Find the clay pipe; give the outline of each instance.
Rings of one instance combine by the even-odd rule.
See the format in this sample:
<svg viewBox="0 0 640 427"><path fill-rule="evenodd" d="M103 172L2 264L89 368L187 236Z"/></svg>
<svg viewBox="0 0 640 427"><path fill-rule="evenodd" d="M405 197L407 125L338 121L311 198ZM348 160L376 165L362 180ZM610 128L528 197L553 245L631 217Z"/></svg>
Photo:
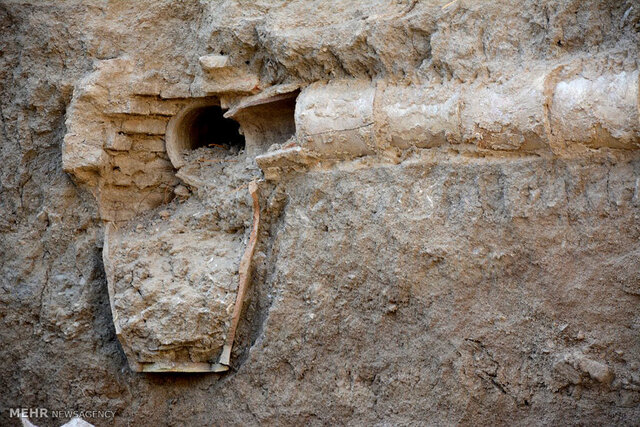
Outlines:
<svg viewBox="0 0 640 427"><path fill-rule="evenodd" d="M259 226L260 214L260 210L258 194L258 185L256 181L249 182L249 191L253 200L253 223L248 244L239 265L239 281L237 295L229 331L220 357L218 363L213 366L212 370L215 372L226 372L229 368L231 351L240 317L245 296L250 278L250 272L251 262L256 245Z"/></svg>

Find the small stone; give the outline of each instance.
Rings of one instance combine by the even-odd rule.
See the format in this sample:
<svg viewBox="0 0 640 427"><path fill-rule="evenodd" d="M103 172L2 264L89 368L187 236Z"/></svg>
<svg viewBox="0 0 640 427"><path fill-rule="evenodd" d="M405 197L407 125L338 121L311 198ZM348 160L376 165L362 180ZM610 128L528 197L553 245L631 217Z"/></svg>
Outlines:
<svg viewBox="0 0 640 427"><path fill-rule="evenodd" d="M190 193L189 189L186 187L182 185L179 185L175 187L174 192L177 196L182 197L189 197Z"/></svg>
<svg viewBox="0 0 640 427"><path fill-rule="evenodd" d="M602 383L609 384L611 383L614 377L614 374L610 367L604 363L583 357L584 358L579 359L579 366L581 370L588 373L590 377Z"/></svg>
<svg viewBox="0 0 640 427"><path fill-rule="evenodd" d="M47 223L49 220L48 213L43 209L38 213L36 217L38 221L39 221L42 223Z"/></svg>
<svg viewBox="0 0 640 427"><path fill-rule="evenodd" d="M583 331L579 331L576 337L577 340L583 340L585 339L585 335Z"/></svg>
<svg viewBox="0 0 640 427"><path fill-rule="evenodd" d="M159 213L160 217L165 220L169 218L171 215L171 214L168 210L164 210L160 212Z"/></svg>
<svg viewBox="0 0 640 427"><path fill-rule="evenodd" d="M218 68L228 67L230 63L228 56L224 55L207 55L199 58L199 61L204 71L206 71Z"/></svg>

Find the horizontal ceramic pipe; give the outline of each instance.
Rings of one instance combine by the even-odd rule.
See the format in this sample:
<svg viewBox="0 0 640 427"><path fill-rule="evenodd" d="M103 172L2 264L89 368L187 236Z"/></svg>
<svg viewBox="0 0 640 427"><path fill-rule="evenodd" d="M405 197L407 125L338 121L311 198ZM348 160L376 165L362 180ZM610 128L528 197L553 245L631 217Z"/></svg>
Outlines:
<svg viewBox="0 0 640 427"><path fill-rule="evenodd" d="M594 148L608 147L612 148L633 149L640 149L639 84L638 78L639 72L637 70L632 72L623 72L616 74L604 74L590 79L580 76L561 80L555 86L550 111L551 131L556 138L567 145L578 143Z"/></svg>
<svg viewBox="0 0 640 427"><path fill-rule="evenodd" d="M467 85L463 89L460 123L462 143L473 144L483 149L502 150L517 150L528 151L547 148L549 144L546 125L544 85L545 74L530 73L512 79L500 84L482 85Z"/></svg>
<svg viewBox="0 0 640 427"><path fill-rule="evenodd" d="M604 74L588 79L584 77L558 76L555 70L538 69L498 83L484 84L446 84L430 86L370 84L364 81L342 81L313 85L303 90L298 100L295 117L297 133L303 147L326 156L345 156L356 157L381 151L388 145L404 149L412 146L429 148L447 144L473 144L482 149L517 151L551 151L560 156L582 153L583 147L637 149L640 142L640 125L638 105L638 71Z"/></svg>
<svg viewBox="0 0 640 427"><path fill-rule="evenodd" d="M385 139L392 146L404 149L413 146L424 148L431 148L447 143L461 143L460 126L460 111L462 104L459 92L448 86L424 87L390 85L381 90L379 106L381 112L377 116L381 122L381 128L385 130Z"/></svg>
<svg viewBox="0 0 640 427"><path fill-rule="evenodd" d="M295 122L298 139L304 147L327 156L351 156L355 157L375 153L374 122L374 100L376 89L369 81L345 80L328 84L320 83L313 84L302 91L298 98L295 114Z"/></svg>

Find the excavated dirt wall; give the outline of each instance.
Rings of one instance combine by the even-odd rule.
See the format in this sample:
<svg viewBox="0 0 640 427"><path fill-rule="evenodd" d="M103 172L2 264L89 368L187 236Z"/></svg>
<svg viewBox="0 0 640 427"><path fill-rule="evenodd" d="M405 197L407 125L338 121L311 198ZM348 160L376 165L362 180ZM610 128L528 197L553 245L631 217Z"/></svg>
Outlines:
<svg viewBox="0 0 640 427"><path fill-rule="evenodd" d="M639 83L640 6L633 1L254 1L3 1L0 8L0 425L19 425L10 408L115 412L114 418L84 417L94 425L326 424L635 425L640 417L640 96ZM249 286L231 357L231 369L224 373L147 373L135 371L203 369L217 361L229 327L241 259L253 223L248 184L258 179L260 224ZM229 141L193 142L207 130L187 131L197 120L180 121L202 106L221 110L239 123L245 145ZM36 425L60 425L69 418L31 417Z"/></svg>

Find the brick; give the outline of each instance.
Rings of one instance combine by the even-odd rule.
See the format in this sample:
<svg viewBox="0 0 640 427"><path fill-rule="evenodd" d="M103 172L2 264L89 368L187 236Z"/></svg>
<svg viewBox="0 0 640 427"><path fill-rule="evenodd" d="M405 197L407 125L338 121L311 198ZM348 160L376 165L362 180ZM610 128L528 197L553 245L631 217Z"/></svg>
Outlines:
<svg viewBox="0 0 640 427"><path fill-rule="evenodd" d="M152 134L157 135L164 134L165 132L167 122L165 120L148 118L141 118L139 119L128 119L123 122L122 127L123 132L128 133Z"/></svg>
<svg viewBox="0 0 640 427"><path fill-rule="evenodd" d="M134 144L132 148L136 151L161 152L165 152L165 144L163 138L145 138L137 140Z"/></svg>
<svg viewBox="0 0 640 427"><path fill-rule="evenodd" d="M107 139L105 146L106 149L117 151L127 151L131 149L133 140L128 136L123 134L117 133L112 133Z"/></svg>

